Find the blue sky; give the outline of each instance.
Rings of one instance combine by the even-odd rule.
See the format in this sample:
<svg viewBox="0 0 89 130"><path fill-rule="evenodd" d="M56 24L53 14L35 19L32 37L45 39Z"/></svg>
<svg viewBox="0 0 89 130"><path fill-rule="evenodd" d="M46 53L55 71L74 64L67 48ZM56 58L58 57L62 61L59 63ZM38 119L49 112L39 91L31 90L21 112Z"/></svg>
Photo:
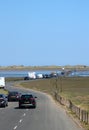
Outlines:
<svg viewBox="0 0 89 130"><path fill-rule="evenodd" d="M17 65L34 66L55 65L89 65L89 0L36 0L2 0L4 1L0 1L0 58L1 60L0 65L2 66Z"/></svg>

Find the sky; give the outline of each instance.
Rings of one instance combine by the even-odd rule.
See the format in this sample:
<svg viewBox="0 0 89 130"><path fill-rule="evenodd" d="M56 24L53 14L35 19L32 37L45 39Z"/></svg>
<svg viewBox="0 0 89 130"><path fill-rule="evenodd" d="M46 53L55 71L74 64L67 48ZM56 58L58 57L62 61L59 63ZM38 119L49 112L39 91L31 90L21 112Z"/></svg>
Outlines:
<svg viewBox="0 0 89 130"><path fill-rule="evenodd" d="M89 0L1 0L0 3L0 60L1 58L0 66L24 65L25 66L42 66L49 65L47 66L54 65L60 66L71 65L85 65L89 66Z"/></svg>

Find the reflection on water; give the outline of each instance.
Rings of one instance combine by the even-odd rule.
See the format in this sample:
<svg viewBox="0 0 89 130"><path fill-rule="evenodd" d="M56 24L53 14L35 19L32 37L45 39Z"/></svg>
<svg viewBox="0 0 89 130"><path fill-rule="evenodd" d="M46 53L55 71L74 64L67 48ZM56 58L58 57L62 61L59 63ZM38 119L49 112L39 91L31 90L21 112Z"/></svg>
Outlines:
<svg viewBox="0 0 89 130"><path fill-rule="evenodd" d="M89 71L77 71L72 73L71 72L71 76L82 76L86 77L89 76Z"/></svg>
<svg viewBox="0 0 89 130"><path fill-rule="evenodd" d="M0 77L24 77L28 76L28 72L32 72L28 70L0 70ZM70 77L77 76L89 76L89 71L75 71L71 72L68 76L72 76ZM38 73L45 74L49 74L53 72L57 72L60 76L61 72L60 70L36 70L33 72L36 72L36 74L40 74Z"/></svg>
<svg viewBox="0 0 89 130"><path fill-rule="evenodd" d="M28 72L33 72L34 71L25 70L20 70L22 71L16 70L3 70L5 71L1 70L0 71L0 77L24 77L28 76ZM59 71L52 70L54 71L50 70L34 70L35 73L36 71L36 74L40 74L38 73L45 74L50 74L52 72L58 72L60 75L61 71L57 70Z"/></svg>

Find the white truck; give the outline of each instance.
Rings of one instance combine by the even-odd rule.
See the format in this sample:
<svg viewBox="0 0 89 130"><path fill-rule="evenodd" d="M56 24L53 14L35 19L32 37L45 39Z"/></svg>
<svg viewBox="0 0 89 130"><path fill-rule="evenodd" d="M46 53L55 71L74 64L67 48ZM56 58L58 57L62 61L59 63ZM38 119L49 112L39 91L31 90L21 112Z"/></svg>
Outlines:
<svg viewBox="0 0 89 130"><path fill-rule="evenodd" d="M43 74L37 74L36 78L37 76L37 79L42 79L43 78Z"/></svg>
<svg viewBox="0 0 89 130"><path fill-rule="evenodd" d="M3 88L4 90L5 84L5 77L0 77L0 89Z"/></svg>
<svg viewBox="0 0 89 130"><path fill-rule="evenodd" d="M28 77L31 79L36 79L36 73L34 72L28 72Z"/></svg>

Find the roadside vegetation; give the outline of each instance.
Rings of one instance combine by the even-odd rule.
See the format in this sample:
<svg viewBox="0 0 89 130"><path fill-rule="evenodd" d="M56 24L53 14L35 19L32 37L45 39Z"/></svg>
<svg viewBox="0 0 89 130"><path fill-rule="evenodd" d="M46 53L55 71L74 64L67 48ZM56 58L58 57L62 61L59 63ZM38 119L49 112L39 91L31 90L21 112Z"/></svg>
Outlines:
<svg viewBox="0 0 89 130"><path fill-rule="evenodd" d="M55 92L61 96L72 101L73 104L77 106L82 110L84 110L88 112L89 114L89 77L59 77L57 78L42 79L36 80L28 80L23 82L19 84L18 84L15 82L15 86L20 87L22 87L32 89L39 91L41 91L49 94L53 96L54 99L54 94ZM9 82L16 81L23 80L23 78L7 78L6 81ZM87 122L82 122L82 125L88 130L89 130L89 124L85 123ZM73 114L75 113L71 111L71 115L72 113L75 119L76 114Z"/></svg>
<svg viewBox="0 0 89 130"><path fill-rule="evenodd" d="M7 96L8 92L8 91L4 89L0 89L0 94L6 94Z"/></svg>
<svg viewBox="0 0 89 130"><path fill-rule="evenodd" d="M16 83L15 86L20 87L22 87L32 89L39 91L41 91L49 94L53 96L54 99L53 93L54 94L56 92L61 96L72 101L73 105L74 104L83 110L86 110L89 114L89 77L60 77L56 78L43 79L35 80L28 80L19 84ZM8 79L7 77L7 82L10 81L18 81L22 79L19 78L10 78ZM82 125L88 130L89 130L89 125L83 122ZM75 117L75 113L73 116Z"/></svg>
<svg viewBox="0 0 89 130"><path fill-rule="evenodd" d="M54 92L56 92L60 95L66 98L71 100L74 104L84 109L89 111L89 77L61 77L61 78L59 77L58 79L54 78L45 79L33 80L29 80L18 85L16 86L21 86L27 88L33 89L45 92L51 94L52 96ZM16 78L12 77L14 78L6 78L6 82L18 81L23 80L24 80L23 76L22 78Z"/></svg>
<svg viewBox="0 0 89 130"><path fill-rule="evenodd" d="M6 82L7 82L20 81L25 79L22 77L10 77L8 78L9 77L5 78Z"/></svg>
<svg viewBox="0 0 89 130"><path fill-rule="evenodd" d="M72 78L64 77L60 78L62 79L58 78L56 81L54 78L48 79L29 81L21 83L20 86L27 88L33 89L45 92L51 94L52 96L55 91L56 91L62 96L66 98L71 100L74 104L84 109L89 111L89 77L70 77Z"/></svg>
<svg viewBox="0 0 89 130"><path fill-rule="evenodd" d="M0 70L30 70L28 71L37 70L59 70L57 69L62 70L62 68L68 69L71 70L89 70L89 66L84 65L80 65L70 66L71 65L61 66L52 65L50 66L26 66L22 65L18 66L15 65L11 66L0 66Z"/></svg>

